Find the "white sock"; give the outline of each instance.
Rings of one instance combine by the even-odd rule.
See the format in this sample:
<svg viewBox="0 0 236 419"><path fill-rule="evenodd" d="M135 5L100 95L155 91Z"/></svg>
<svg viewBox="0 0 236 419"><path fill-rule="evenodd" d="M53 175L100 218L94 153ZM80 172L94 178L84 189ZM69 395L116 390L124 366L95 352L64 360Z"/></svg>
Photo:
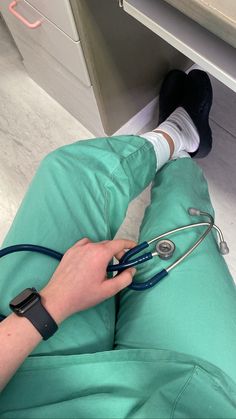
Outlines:
<svg viewBox="0 0 236 419"><path fill-rule="evenodd" d="M174 152L171 159L174 159L186 157L190 157L191 156L187 153L196 151L199 145L200 141L199 135L195 126L192 120L186 111L181 107L179 107L161 124L156 128L168 134L172 139L174 143ZM157 161L157 171L169 160L170 156L170 150L169 145L167 141L163 135L160 132L152 131L141 135L153 144L156 155Z"/></svg>
<svg viewBox="0 0 236 419"><path fill-rule="evenodd" d="M187 152L193 152L197 150L199 146L200 140L199 135L195 126L192 120L183 107L179 107L162 123L158 126L158 130L162 131L169 135L172 139L174 143L174 151L172 159L178 158L180 152L184 151Z"/></svg>
<svg viewBox="0 0 236 419"><path fill-rule="evenodd" d="M188 152L184 151L181 151L179 152L177 157L173 157L172 155L171 161L172 160L179 158L191 158L190 154Z"/></svg>
<svg viewBox="0 0 236 419"><path fill-rule="evenodd" d="M152 143L156 155L157 165L156 170L158 170L169 160L170 156L170 148L168 143L164 136L160 133L155 132L151 131L141 135L141 137L145 138L146 139L150 142Z"/></svg>

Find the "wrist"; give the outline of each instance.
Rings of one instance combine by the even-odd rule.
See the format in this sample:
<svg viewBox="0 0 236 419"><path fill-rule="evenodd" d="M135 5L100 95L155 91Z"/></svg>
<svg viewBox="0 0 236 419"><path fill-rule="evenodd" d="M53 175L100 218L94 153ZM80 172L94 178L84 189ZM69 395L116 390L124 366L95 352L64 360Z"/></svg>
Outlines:
<svg viewBox="0 0 236 419"><path fill-rule="evenodd" d="M47 287L46 287L40 291L41 300L43 305L48 312L57 324L58 325L64 321L68 316L62 301L59 297L58 299L57 293L52 290L48 285Z"/></svg>

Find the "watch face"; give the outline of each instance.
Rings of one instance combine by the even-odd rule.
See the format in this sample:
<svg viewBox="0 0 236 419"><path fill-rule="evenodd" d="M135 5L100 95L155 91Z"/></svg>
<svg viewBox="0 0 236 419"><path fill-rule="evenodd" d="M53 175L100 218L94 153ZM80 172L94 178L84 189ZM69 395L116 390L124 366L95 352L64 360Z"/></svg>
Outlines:
<svg viewBox="0 0 236 419"><path fill-rule="evenodd" d="M16 311L22 313L22 314L36 302L40 300L40 296L34 288L27 288L14 298L10 303L10 307L11 309Z"/></svg>

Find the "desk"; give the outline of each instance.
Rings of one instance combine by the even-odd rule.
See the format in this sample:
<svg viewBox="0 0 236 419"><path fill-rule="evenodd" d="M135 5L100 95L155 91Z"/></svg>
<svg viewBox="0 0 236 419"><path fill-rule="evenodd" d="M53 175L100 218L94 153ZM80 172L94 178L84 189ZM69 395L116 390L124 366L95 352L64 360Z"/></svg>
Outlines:
<svg viewBox="0 0 236 419"><path fill-rule="evenodd" d="M154 32L160 37L199 65L231 89L236 91L236 2L233 0L169 0L165 1L161 0L123 0L123 6L124 10L135 18L148 28Z"/></svg>

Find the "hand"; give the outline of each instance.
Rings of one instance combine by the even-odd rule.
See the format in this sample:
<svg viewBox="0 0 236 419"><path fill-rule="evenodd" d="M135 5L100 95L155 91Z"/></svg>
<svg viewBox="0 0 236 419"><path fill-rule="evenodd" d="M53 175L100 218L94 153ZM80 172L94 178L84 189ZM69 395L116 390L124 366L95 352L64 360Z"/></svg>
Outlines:
<svg viewBox="0 0 236 419"><path fill-rule="evenodd" d="M87 309L113 296L126 287L132 282L132 278L136 270L132 268L126 270L113 279L107 279L106 269L108 264L114 256L119 260L124 253L124 249L129 249L135 246L135 242L128 240L117 240L92 243L89 239L85 238L78 242L66 252L48 284L40 293L43 299L43 303L56 322L59 323L74 313Z"/></svg>

